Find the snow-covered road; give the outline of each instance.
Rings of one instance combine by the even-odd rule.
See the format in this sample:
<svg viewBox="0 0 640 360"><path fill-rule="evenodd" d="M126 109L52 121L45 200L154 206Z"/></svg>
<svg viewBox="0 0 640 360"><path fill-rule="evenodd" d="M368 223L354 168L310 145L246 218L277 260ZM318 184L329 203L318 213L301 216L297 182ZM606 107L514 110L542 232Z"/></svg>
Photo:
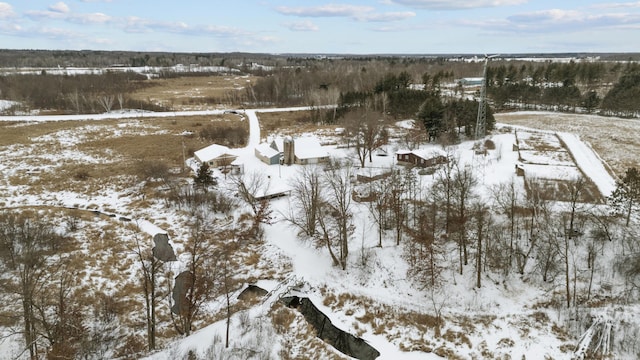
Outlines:
<svg viewBox="0 0 640 360"><path fill-rule="evenodd" d="M315 107L304 106L304 107L273 108L265 109L231 110L223 110L219 109L213 110L189 111L154 112L138 110L112 111L108 113L96 114L62 115L27 115L5 116L0 116L0 121L20 121L37 122L60 121L104 120L111 119L162 117L189 116L214 115L219 115L232 111L240 113L245 112L249 117L252 112L255 116L255 112L270 112L299 111L310 110Z"/></svg>
<svg viewBox="0 0 640 360"><path fill-rule="evenodd" d="M593 149L580 139L578 135L571 133L561 132L557 132L557 135L565 145L572 155L577 165L584 174L594 182L603 196L608 198L615 189L616 185L615 180L605 167L601 158L597 155Z"/></svg>

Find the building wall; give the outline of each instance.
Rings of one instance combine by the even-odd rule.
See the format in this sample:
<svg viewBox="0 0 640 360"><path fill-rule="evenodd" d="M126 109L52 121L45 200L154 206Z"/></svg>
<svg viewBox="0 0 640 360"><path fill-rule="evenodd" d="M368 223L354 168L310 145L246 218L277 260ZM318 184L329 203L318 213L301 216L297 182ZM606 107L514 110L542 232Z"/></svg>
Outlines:
<svg viewBox="0 0 640 360"><path fill-rule="evenodd" d="M217 158L213 159L209 161L209 165L213 167L217 167L226 166L224 165L230 166L231 162L233 162L237 157L237 156L225 154Z"/></svg>
<svg viewBox="0 0 640 360"><path fill-rule="evenodd" d="M316 164L323 163L328 161L328 157L310 158L304 159L300 159L296 157L295 158L295 164L301 165Z"/></svg>
<svg viewBox="0 0 640 360"><path fill-rule="evenodd" d="M406 154L397 154L396 159L398 163L402 163L409 164L421 167L427 167L436 165L446 163L447 161L446 157L442 156L437 156L433 158L424 159L412 153Z"/></svg>

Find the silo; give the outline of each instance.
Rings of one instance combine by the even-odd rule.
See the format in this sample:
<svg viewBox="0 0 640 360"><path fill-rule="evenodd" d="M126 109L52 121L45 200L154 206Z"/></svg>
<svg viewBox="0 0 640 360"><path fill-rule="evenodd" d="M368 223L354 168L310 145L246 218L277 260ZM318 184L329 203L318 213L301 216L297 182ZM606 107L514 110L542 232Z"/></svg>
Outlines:
<svg viewBox="0 0 640 360"><path fill-rule="evenodd" d="M288 136L283 140L283 146L284 164L286 165L290 165L294 163L295 149L295 143L292 137Z"/></svg>

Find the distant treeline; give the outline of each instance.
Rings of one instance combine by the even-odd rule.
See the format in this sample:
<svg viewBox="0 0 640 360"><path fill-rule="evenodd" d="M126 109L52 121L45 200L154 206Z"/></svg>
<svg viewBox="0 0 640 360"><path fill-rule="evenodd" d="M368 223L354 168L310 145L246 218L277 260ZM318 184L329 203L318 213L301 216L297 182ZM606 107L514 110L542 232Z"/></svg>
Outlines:
<svg viewBox="0 0 640 360"><path fill-rule="evenodd" d="M180 64L196 64L204 66L239 66L244 63L260 62L265 63L276 61L276 57L270 55L243 53L189 53L155 52L116 51L82 50L6 50L0 50L0 67L8 68L37 67L98 67L121 66L172 66Z"/></svg>
<svg viewBox="0 0 640 360"><path fill-rule="evenodd" d="M44 71L40 74L14 75L0 76L0 98L17 101L21 104L9 111L26 111L38 109L53 110L64 113L99 113L118 108L131 108L155 111L164 110L163 108L148 102L134 101L130 99L128 94L141 87L146 86L145 76L132 72L107 72L103 74L86 74L69 76L47 75Z"/></svg>
<svg viewBox="0 0 640 360"><path fill-rule="evenodd" d="M278 68L270 76L262 78L252 89L251 99L257 104L279 106L340 104L340 109L330 115L332 120L355 105L359 106L366 102L375 104L375 108L397 118L413 117L433 89L442 89L440 95L445 98L463 98L473 94L457 80L467 77L478 77L482 75L483 62L448 61L442 58L430 59L407 58L403 59L360 59L318 61L291 59L292 66ZM640 65L633 61L570 61L566 62L510 60L501 59L490 62L487 74L488 98L490 105L497 110L530 109L576 112L599 113L626 117L637 116L640 112L640 104L636 100L640 92Z"/></svg>
<svg viewBox="0 0 640 360"><path fill-rule="evenodd" d="M458 83L458 79L481 76L483 71L482 56L470 62L468 58L415 56L332 56L276 55L233 53L174 53L160 52L0 50L0 60L6 66L50 67L55 66L168 66L193 63L205 66L225 66L258 76L259 80L243 92L234 92L231 101L225 95L221 99L239 106L255 107L341 105L337 111L330 111L323 120L333 122L355 104L360 106L365 102L373 108L395 118L414 118L431 93L437 91L445 106L451 101L467 99L474 96L473 90ZM640 114L640 104L636 100L640 92L640 66L633 54L612 54L605 57L577 58L571 61L551 61L552 55L546 55L546 60L502 57L491 60L487 73L488 98L490 106L496 110L527 109L596 113L630 117ZM46 108L69 112L99 112L113 106L148 108L154 104L127 104L127 94L144 84L141 76L133 74L118 75L110 73L103 75L47 76L45 72L41 75L8 75L0 78L0 98L17 101L30 109ZM206 76L212 74L165 72L157 75L165 78L177 76Z"/></svg>
<svg viewBox="0 0 640 360"><path fill-rule="evenodd" d="M591 113L597 111L607 114L622 116L636 116L640 111L640 104L637 100L640 95L640 64L633 62L569 62L567 63L547 63L516 66L503 64L490 67L487 72L488 93L495 107L500 110L515 109L526 109L583 112Z"/></svg>

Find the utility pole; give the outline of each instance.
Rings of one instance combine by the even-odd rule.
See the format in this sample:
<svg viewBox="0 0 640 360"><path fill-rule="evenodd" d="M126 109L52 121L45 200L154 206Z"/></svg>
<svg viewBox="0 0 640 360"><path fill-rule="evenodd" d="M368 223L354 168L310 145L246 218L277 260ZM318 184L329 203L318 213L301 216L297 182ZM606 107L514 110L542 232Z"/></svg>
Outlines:
<svg viewBox="0 0 640 360"><path fill-rule="evenodd" d="M489 59L499 55L495 55L489 56L485 55L485 59L481 87L479 104L477 118L475 133L475 139L478 140L486 135L486 98L487 76L487 68Z"/></svg>

